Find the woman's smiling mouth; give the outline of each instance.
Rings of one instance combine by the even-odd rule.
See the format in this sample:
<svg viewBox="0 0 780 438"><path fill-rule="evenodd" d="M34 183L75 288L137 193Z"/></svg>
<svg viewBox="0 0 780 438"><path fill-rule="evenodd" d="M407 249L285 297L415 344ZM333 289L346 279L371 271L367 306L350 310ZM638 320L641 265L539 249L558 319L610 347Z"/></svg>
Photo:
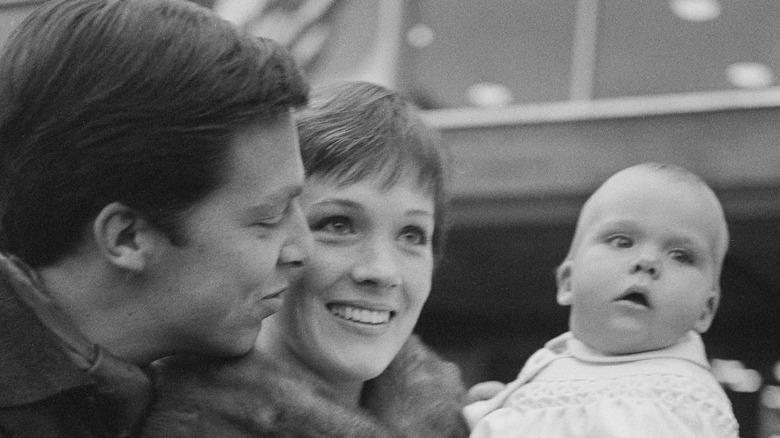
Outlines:
<svg viewBox="0 0 780 438"><path fill-rule="evenodd" d="M376 310L353 306L342 304L328 304L327 307L331 313L337 317L351 322L372 325L379 325L388 323L394 314L395 312L387 310Z"/></svg>

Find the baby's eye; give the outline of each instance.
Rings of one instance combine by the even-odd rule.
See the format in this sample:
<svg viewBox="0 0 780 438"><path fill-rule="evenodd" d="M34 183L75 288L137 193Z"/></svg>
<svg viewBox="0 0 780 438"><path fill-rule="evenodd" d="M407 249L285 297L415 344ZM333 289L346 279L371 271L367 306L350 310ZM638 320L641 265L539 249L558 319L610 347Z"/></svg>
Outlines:
<svg viewBox="0 0 780 438"><path fill-rule="evenodd" d="M404 242L413 245L424 245L428 244L429 240L428 235L425 230L415 226L410 226L403 228L403 229L398 237Z"/></svg>
<svg viewBox="0 0 780 438"><path fill-rule="evenodd" d="M633 246L633 240L623 235L614 235L607 238L606 242L611 246L617 248L629 248Z"/></svg>
<svg viewBox="0 0 780 438"><path fill-rule="evenodd" d="M354 233L354 229L352 221L347 216L331 216L318 221L311 226L311 231L316 232L324 232L339 235L344 235Z"/></svg>
<svg viewBox="0 0 780 438"><path fill-rule="evenodd" d="M670 252L671 257L675 260L681 263L686 264L693 264L695 260L693 256L689 251L677 249Z"/></svg>

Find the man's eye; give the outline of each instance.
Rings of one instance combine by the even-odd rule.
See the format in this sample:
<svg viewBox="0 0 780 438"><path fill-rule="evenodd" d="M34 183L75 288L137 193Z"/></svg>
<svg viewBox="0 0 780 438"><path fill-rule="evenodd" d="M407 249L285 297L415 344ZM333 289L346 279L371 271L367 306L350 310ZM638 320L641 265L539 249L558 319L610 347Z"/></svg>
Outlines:
<svg viewBox="0 0 780 438"><path fill-rule="evenodd" d="M422 229L418 227L410 226L404 228L399 236L400 239L406 243L413 245L426 245L429 241L429 237L427 233Z"/></svg>
<svg viewBox="0 0 780 438"><path fill-rule="evenodd" d="M265 218L257 222L257 226L258 225L266 227L271 227L275 226L279 224L283 221L286 216L287 210L284 211L284 212L276 216L268 218Z"/></svg>
<svg viewBox="0 0 780 438"><path fill-rule="evenodd" d="M335 216L322 219L311 226L311 230L315 232L324 232L339 235L354 234L354 228L350 219L344 216Z"/></svg>
<svg viewBox="0 0 780 438"><path fill-rule="evenodd" d="M617 248L629 248L633 245L633 241L629 238L625 236L621 235L610 236L607 240L607 243L611 246Z"/></svg>

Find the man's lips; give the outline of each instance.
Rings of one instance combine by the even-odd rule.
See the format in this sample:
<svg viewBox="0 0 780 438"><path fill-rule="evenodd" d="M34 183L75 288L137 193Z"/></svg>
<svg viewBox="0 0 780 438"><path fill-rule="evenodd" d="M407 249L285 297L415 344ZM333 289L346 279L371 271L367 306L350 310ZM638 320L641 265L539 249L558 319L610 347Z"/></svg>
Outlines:
<svg viewBox="0 0 780 438"><path fill-rule="evenodd" d="M650 301L648 297L650 291L646 288L641 286L633 286L629 288L623 293L613 301L618 302L625 302L633 304L639 306L648 308L652 308Z"/></svg>
<svg viewBox="0 0 780 438"><path fill-rule="evenodd" d="M287 291L287 287L283 287L276 292L271 294L266 295L261 298L264 300L270 300L275 299L282 298L283 294Z"/></svg>
<svg viewBox="0 0 780 438"><path fill-rule="evenodd" d="M265 295L260 298L258 309L262 309L263 316L260 318L264 318L272 314L278 312L282 308L284 301L284 296L287 290L287 286L280 288L275 292Z"/></svg>

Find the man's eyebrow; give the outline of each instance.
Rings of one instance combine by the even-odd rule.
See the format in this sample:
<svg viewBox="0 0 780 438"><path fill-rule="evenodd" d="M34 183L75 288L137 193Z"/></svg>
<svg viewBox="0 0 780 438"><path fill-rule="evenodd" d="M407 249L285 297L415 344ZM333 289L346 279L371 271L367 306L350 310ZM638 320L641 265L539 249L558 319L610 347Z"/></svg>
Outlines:
<svg viewBox="0 0 780 438"><path fill-rule="evenodd" d="M295 184L283 187L278 190L267 195L267 200L273 203L282 201L286 201L290 199L298 197L302 194L303 190L303 186Z"/></svg>
<svg viewBox="0 0 780 438"><path fill-rule="evenodd" d="M293 185L281 188L275 192L268 194L262 199L253 204L245 211L250 214L266 214L270 210L278 208L282 205L286 205L290 200L298 197L302 194L303 188L301 185Z"/></svg>

